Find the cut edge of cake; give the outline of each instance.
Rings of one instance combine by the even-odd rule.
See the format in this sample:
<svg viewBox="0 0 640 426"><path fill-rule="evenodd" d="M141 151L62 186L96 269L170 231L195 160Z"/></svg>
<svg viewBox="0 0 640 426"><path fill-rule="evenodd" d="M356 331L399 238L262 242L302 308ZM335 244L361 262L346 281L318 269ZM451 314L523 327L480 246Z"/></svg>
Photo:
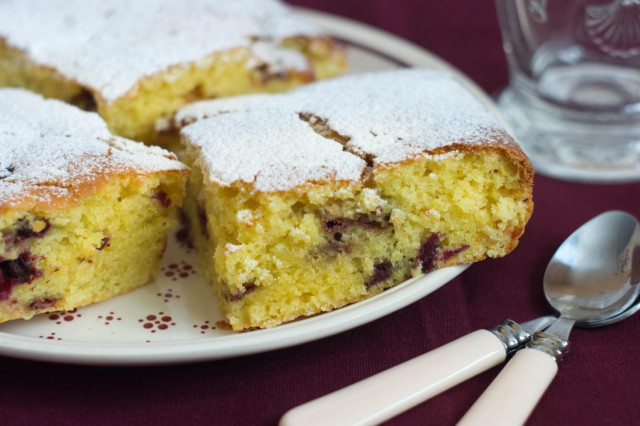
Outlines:
<svg viewBox="0 0 640 426"><path fill-rule="evenodd" d="M300 317L325 312L369 297L411 277L437 268L506 255L515 248L533 209L532 192L533 168L518 146L484 107L471 94L449 93L457 99L444 110L406 119L417 105L401 97L409 88L417 92L411 96L429 96L423 92L444 84L465 91L449 74L422 70L405 70L359 76L351 76L313 84L284 95L217 100L188 107L194 114L177 113L187 125L181 132L186 150L184 160L193 169L185 207L203 273L219 295L222 309L235 330L270 327ZM461 101L462 111L453 111L459 128L431 131L450 140L427 140L423 146L411 139L426 129L408 130L401 135L393 133L395 124L380 124L385 114L407 126L427 122L431 129ZM339 120L360 104L375 117L369 129L351 120ZM383 101L387 92L397 92L399 99L384 107L377 107L375 100ZM375 141L379 134L389 136L388 145ZM239 132L233 132L241 122L250 123ZM368 82L358 88L360 78ZM427 81L427 88L415 87ZM322 94L320 105L313 102Z"/></svg>
<svg viewBox="0 0 640 426"><path fill-rule="evenodd" d="M38 95L19 89L0 89L0 112L5 118L0 127L3 143L0 147L0 315L0 322L20 318L27 319L40 313L73 309L131 291L153 280L167 242L167 231L174 221L173 216L182 203L189 169L172 154L159 148L150 147L110 135L104 122L96 115L55 100L46 100Z"/></svg>

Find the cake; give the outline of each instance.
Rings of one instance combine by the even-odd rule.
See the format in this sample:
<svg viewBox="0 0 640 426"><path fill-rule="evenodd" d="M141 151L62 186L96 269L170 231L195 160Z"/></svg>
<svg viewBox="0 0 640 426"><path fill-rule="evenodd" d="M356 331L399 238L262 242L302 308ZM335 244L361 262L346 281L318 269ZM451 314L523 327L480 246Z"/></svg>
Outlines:
<svg viewBox="0 0 640 426"><path fill-rule="evenodd" d="M166 231L172 222L172 215L181 204L185 189L188 169L169 152L111 135L104 122L97 114L83 111L56 100L47 100L26 90L0 88L0 223L0 322L20 318L27 319L37 314L50 311L69 310L128 292L151 281L158 266L167 242Z"/></svg>
<svg viewBox="0 0 640 426"><path fill-rule="evenodd" d="M98 1L74 0L3 0L0 6L0 86L24 87L50 98L56 98L99 113L107 123L112 133L131 139L167 145L170 141L156 125L186 103L201 99L250 93L283 91L307 82L333 76L343 71L346 65L342 44L325 35L277 0L120 0Z"/></svg>
<svg viewBox="0 0 640 426"><path fill-rule="evenodd" d="M504 256L515 248L531 214L533 170L527 158L493 115L451 75L442 71L409 69L347 76L305 86L287 94L207 101L193 104L179 111L173 120L186 147L183 161L192 168L184 207L204 275L220 297L222 310L234 330L265 328L361 301L409 278L448 266Z"/></svg>

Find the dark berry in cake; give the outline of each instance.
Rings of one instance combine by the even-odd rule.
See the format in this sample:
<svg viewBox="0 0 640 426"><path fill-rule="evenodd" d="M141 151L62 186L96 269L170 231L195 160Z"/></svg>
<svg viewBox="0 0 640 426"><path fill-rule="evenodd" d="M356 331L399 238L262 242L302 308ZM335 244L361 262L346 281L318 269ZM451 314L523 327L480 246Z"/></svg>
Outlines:
<svg viewBox="0 0 640 426"><path fill-rule="evenodd" d="M419 249L416 257L414 261L414 267L421 266L421 271L425 273L429 272L434 269L434 263L437 253L439 246L439 242L440 238L438 234L432 233L427 239L423 241Z"/></svg>
<svg viewBox="0 0 640 426"><path fill-rule="evenodd" d="M250 282L243 284L243 285L245 289L243 292L240 292L230 296L230 299L234 301L238 301L243 299L245 295L246 295L256 290L257 286L252 282Z"/></svg>
<svg viewBox="0 0 640 426"><path fill-rule="evenodd" d="M22 219L17 222L16 234L15 239L19 241L31 238L40 238L45 235L51 226L48 219L37 219L32 222Z"/></svg>
<svg viewBox="0 0 640 426"><path fill-rule="evenodd" d="M392 271L393 267L392 263L388 260L383 261L375 264L374 267L372 276L366 284L366 288L370 288L381 282L382 282L388 279L392 276Z"/></svg>
<svg viewBox="0 0 640 426"><path fill-rule="evenodd" d="M54 306L57 302L57 298L43 298L41 299L37 299L33 301L30 305L30 308L34 310L39 310L47 308Z"/></svg>
<svg viewBox="0 0 640 426"><path fill-rule="evenodd" d="M6 300L12 292L14 287L17 285L30 282L39 275L39 272L32 264L31 254L25 252L19 255L16 259L0 261L0 300Z"/></svg>
<svg viewBox="0 0 640 426"><path fill-rule="evenodd" d="M166 209L167 208L171 205L171 200L168 196L166 192L162 191L159 191L154 194L153 198L159 201L162 207Z"/></svg>

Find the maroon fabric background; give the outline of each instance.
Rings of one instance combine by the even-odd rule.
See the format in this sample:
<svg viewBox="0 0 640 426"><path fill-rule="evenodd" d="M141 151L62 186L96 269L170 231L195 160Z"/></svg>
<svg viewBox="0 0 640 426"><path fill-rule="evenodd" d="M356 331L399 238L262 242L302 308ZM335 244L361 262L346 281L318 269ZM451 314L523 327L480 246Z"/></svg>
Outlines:
<svg viewBox="0 0 640 426"><path fill-rule="evenodd" d="M229 360L177 366L138 368L103 368L47 364L0 357L0 375L4 387L0 397L0 424L102 425L163 424L275 425L285 410L424 353L477 328L488 327L508 317L523 321L551 312L544 299L541 284L546 262L566 236L585 220L607 209L624 209L640 218L640 184L601 186L565 183L538 176L535 182L535 211L518 248L507 258L479 263L433 294L404 309L379 320L343 334L293 348ZM628 425L640 423L640 360L640 314L618 324L595 330L576 329L571 337L573 351L561 365L559 373L530 419L528 425ZM505 85L507 77L493 2L453 0L292 0L291 3L349 17L387 30L415 42L460 68L490 93ZM389 422L393 425L454 425L496 375L498 367L443 394Z"/></svg>

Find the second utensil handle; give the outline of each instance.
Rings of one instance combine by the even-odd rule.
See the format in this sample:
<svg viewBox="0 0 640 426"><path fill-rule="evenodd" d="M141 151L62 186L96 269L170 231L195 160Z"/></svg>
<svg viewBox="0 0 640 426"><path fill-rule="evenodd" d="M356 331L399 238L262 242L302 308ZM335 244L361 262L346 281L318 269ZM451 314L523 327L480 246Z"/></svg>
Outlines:
<svg viewBox="0 0 640 426"><path fill-rule="evenodd" d="M553 357L542 351L530 348L519 350L460 421L456 426L472 426L489 424L493 426L514 426L523 425L557 373L558 367Z"/></svg>
<svg viewBox="0 0 640 426"><path fill-rule="evenodd" d="M478 330L432 351L325 396L302 405L287 412L280 422L280 426L345 425L371 425L380 423L504 361L506 354L505 346L495 335L486 330Z"/></svg>

